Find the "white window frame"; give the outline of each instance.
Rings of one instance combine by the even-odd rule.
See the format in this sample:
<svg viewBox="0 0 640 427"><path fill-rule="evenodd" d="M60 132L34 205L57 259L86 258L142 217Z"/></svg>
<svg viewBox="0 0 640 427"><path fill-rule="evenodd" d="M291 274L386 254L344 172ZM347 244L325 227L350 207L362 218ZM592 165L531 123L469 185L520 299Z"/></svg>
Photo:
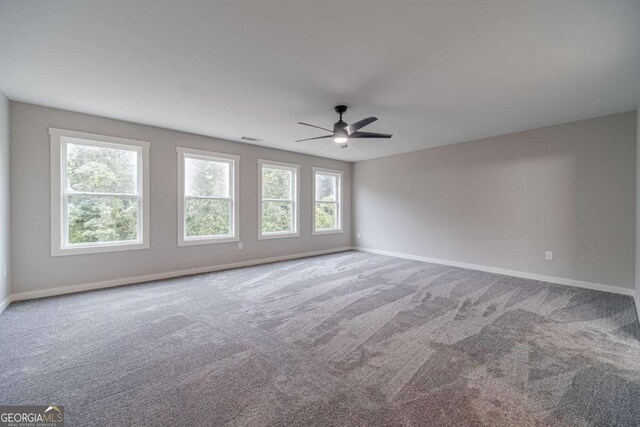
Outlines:
<svg viewBox="0 0 640 427"><path fill-rule="evenodd" d="M182 147L177 147L178 169L178 247L187 246L236 242L240 242L239 233L239 166L240 156ZM231 231L230 235L214 236L186 237L185 233L186 231L185 202L185 157L214 161L225 162L230 164L230 187L229 191L231 200ZM213 197L197 197L205 199L218 199Z"/></svg>
<svg viewBox="0 0 640 427"><path fill-rule="evenodd" d="M300 220L300 172L301 166L298 164L287 163L263 159L258 159L258 240L274 239L300 237ZM293 172L294 176L292 194L295 198L292 200L294 217L293 232L262 232L262 210L263 202L268 201L290 201L288 200L263 199L262 182L262 171L264 166L271 168L287 170Z"/></svg>
<svg viewBox="0 0 640 427"><path fill-rule="evenodd" d="M64 256L145 249L150 248L149 217L149 142L117 137L107 136L55 128L49 128L51 153L51 256ZM69 194L90 194L86 192L68 192L66 182L66 146L67 140L85 145L132 150L138 152L138 180L137 184L138 192L138 240L121 242L95 242L83 244L68 244L67 204L65 201ZM96 194L107 194L96 192Z"/></svg>
<svg viewBox="0 0 640 427"><path fill-rule="evenodd" d="M343 233L343 171L317 167L312 167L312 235L319 235ZM316 174L332 175L337 177L337 187L336 189L337 193L336 202L316 202ZM337 210L337 221L338 225L337 228L327 229L316 229L316 219L315 215L316 209L316 203L335 203Z"/></svg>

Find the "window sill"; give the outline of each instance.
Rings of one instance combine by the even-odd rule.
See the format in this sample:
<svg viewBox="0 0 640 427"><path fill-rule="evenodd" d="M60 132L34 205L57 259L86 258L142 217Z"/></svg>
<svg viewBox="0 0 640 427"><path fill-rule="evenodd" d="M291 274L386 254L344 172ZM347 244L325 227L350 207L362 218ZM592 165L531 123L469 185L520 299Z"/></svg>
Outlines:
<svg viewBox="0 0 640 427"><path fill-rule="evenodd" d="M291 238L300 237L300 233L274 233L272 234L262 234L258 236L258 240L267 240L274 239Z"/></svg>
<svg viewBox="0 0 640 427"><path fill-rule="evenodd" d="M150 245L147 241L146 243L121 244L99 245L95 246L75 247L61 248L55 247L51 248L51 257L66 256L79 255L127 251L149 249Z"/></svg>
<svg viewBox="0 0 640 427"><path fill-rule="evenodd" d="M180 240L178 243L178 247L190 246L203 245L215 244L228 243L238 242L240 241L239 237L223 237L221 238L206 238L198 239Z"/></svg>
<svg viewBox="0 0 640 427"><path fill-rule="evenodd" d="M332 229L328 230L317 230L319 231L314 230L312 233L312 235L322 235L335 234L339 234L344 232L344 230L340 229Z"/></svg>

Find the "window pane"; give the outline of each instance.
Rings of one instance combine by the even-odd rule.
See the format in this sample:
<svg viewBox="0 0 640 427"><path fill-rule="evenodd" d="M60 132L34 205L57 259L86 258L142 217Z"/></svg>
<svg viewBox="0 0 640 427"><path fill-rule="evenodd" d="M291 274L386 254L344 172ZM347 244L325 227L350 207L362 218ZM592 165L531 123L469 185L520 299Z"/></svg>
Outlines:
<svg viewBox="0 0 640 427"><path fill-rule="evenodd" d="M280 169L263 166L262 171L262 189L263 199L293 200L292 193L293 171L289 170Z"/></svg>
<svg viewBox="0 0 640 427"><path fill-rule="evenodd" d="M334 175L330 175L318 173L316 175L316 197L316 201L337 201L337 187L338 177Z"/></svg>
<svg viewBox="0 0 640 427"><path fill-rule="evenodd" d="M68 189L76 191L119 193L137 193L137 178L138 152L124 149L86 145L68 142L66 146L67 153L66 166L67 181Z"/></svg>
<svg viewBox="0 0 640 427"><path fill-rule="evenodd" d="M267 202L262 203L262 232L294 232L293 217L293 202Z"/></svg>
<svg viewBox="0 0 640 427"><path fill-rule="evenodd" d="M317 230L326 229L338 229L337 214L337 203L323 203L319 202L315 204L315 227Z"/></svg>
<svg viewBox="0 0 640 427"><path fill-rule="evenodd" d="M68 197L68 243L73 245L96 242L137 241L138 217L138 197L124 196L94 196L76 195Z"/></svg>
<svg viewBox="0 0 640 427"><path fill-rule="evenodd" d="M185 157L185 196L192 196L224 198L230 198L230 163L226 162Z"/></svg>
<svg viewBox="0 0 640 427"><path fill-rule="evenodd" d="M185 198L186 237L219 236L229 236L231 227L231 200L197 199Z"/></svg>

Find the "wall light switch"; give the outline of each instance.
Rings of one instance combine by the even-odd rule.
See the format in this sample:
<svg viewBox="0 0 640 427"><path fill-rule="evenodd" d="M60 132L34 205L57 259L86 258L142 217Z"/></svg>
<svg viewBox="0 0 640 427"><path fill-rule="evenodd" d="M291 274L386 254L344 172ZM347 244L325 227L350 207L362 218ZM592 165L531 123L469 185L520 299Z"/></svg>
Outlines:
<svg viewBox="0 0 640 427"><path fill-rule="evenodd" d="M244 243L240 242L238 244L238 249L241 250L243 249L243 244Z"/></svg>
<svg viewBox="0 0 640 427"><path fill-rule="evenodd" d="M361 237L359 232L358 234L357 232L356 238L360 239L359 238Z"/></svg>
<svg viewBox="0 0 640 427"><path fill-rule="evenodd" d="M7 266L3 266L2 269L3 274L3 278L7 278Z"/></svg>
<svg viewBox="0 0 640 427"><path fill-rule="evenodd" d="M549 260L549 261L553 260L553 252L551 251L546 251L545 254L545 260Z"/></svg>

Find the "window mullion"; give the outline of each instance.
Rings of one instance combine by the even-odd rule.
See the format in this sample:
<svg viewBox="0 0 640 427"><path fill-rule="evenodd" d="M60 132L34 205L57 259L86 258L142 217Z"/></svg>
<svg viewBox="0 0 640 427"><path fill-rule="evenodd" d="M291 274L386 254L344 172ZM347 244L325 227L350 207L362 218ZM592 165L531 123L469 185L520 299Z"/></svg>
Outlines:
<svg viewBox="0 0 640 427"><path fill-rule="evenodd" d="M205 200L224 201L232 201L232 199L230 198L223 198L204 196L198 196L184 195L185 199L194 199Z"/></svg>
<svg viewBox="0 0 640 427"><path fill-rule="evenodd" d="M69 239L69 232L68 209L68 194L65 192L63 192L62 203L62 246L66 246L70 244Z"/></svg>
<svg viewBox="0 0 640 427"><path fill-rule="evenodd" d="M119 193L101 192L79 191L70 190L66 190L65 193L66 195L77 196L101 196L124 197L139 197L142 195L139 193Z"/></svg>

